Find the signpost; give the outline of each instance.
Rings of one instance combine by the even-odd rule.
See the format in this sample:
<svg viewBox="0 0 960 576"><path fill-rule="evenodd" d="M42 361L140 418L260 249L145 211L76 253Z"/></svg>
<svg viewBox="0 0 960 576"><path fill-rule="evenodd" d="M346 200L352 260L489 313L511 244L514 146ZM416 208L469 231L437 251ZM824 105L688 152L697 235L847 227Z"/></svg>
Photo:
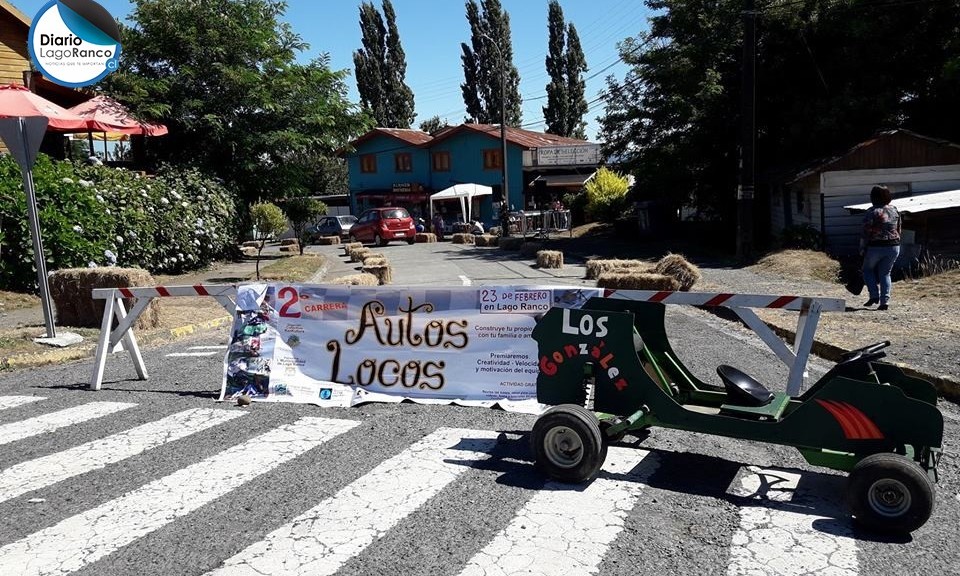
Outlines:
<svg viewBox="0 0 960 576"><path fill-rule="evenodd" d="M0 136L21 168L24 184L28 216L34 251L35 262L47 337L51 339L56 338L56 334L43 248L39 224L34 186L31 169L38 153L42 139L48 124L48 118L40 116L22 117L0 118Z"/></svg>

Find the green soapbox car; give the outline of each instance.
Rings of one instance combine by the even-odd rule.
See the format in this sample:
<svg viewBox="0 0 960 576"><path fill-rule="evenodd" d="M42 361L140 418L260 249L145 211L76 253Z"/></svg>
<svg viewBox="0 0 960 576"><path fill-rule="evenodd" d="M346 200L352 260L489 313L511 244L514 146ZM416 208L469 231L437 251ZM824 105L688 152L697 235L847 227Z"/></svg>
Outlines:
<svg viewBox="0 0 960 576"><path fill-rule="evenodd" d="M936 406L937 394L930 382L909 376L893 365L879 361L890 342L882 342L849 352L821 378L797 397L769 390L753 378L732 366L722 365L716 369L723 386L702 382L681 364L668 341L664 327L664 304L596 297L577 309L553 307L540 319L532 334L538 345L539 371L537 382L538 402L552 406L537 419L530 438L537 468L552 479L579 484L597 476L610 443L621 440L625 434L657 426L796 447L808 463L849 473L845 499L856 521L869 529L904 534L922 526L932 514L937 465L942 452L943 418Z"/></svg>

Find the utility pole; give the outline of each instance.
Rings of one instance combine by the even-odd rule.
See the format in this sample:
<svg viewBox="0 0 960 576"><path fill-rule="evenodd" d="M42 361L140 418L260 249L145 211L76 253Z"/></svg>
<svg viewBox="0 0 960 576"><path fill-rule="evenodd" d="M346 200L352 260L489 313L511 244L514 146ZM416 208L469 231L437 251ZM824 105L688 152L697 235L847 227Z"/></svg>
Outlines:
<svg viewBox="0 0 960 576"><path fill-rule="evenodd" d="M496 49L498 54L501 79L500 86L501 116L500 128L501 150L502 200L499 212L499 216L501 227L501 236L506 237L510 236L509 227L509 195L507 161L507 150L506 127L505 123L506 115L505 108L506 104L505 95L506 73L506 64L503 58L503 53L499 47L489 35L482 33L482 37L486 39L492 47Z"/></svg>
<svg viewBox="0 0 960 576"><path fill-rule="evenodd" d="M744 32L743 37L742 85L741 96L741 119L740 180L737 192L737 257L742 260L750 258L754 253L753 238L754 234L753 225L754 209L755 157L754 145L755 141L755 69L756 47L756 21L755 0L744 0L743 17Z"/></svg>

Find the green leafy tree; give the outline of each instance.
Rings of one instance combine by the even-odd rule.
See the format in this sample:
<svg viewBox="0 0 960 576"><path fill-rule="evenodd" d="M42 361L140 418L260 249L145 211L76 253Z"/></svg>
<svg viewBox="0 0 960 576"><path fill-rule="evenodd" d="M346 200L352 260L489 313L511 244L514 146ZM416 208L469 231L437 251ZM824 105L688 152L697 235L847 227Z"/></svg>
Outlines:
<svg viewBox="0 0 960 576"><path fill-rule="evenodd" d="M306 232L308 226L316 221L319 216L326 214L327 210L327 206L321 201L308 197L294 197L284 201L284 211L299 245L299 254L303 255L305 247L309 240L309 238Z"/></svg>
<svg viewBox="0 0 960 576"><path fill-rule="evenodd" d="M566 64L564 55L566 30L562 8L557 0L550 0L548 11L548 52L546 58L546 70L550 79L546 87L547 103L543 110L546 129L548 133L566 136L567 132L568 102L566 74Z"/></svg>
<svg viewBox="0 0 960 576"><path fill-rule="evenodd" d="M899 127L951 141L960 140L960 109L955 104L960 96L960 39L955 31L960 18L960 2L878 3L868 0L806 1L769 5L759 10L756 100L756 171L761 204L765 190L763 174L786 173L811 160L839 154L883 129ZM622 80L608 78L604 114L600 121L604 152L637 177L637 187L645 198L658 200L675 213L684 204L732 220L738 173L741 93L742 3L738 0L648 0L646 5L656 12L648 32L619 44L620 55L630 69Z"/></svg>
<svg viewBox="0 0 960 576"><path fill-rule="evenodd" d="M287 221L282 210L277 205L267 202L261 202L252 205L250 209L251 222L253 226L253 237L257 244L256 277L260 280L260 262L262 251L267 240L284 232L287 227Z"/></svg>
<svg viewBox="0 0 960 576"><path fill-rule="evenodd" d="M461 43L461 57L465 80L461 89L469 121L481 123L499 123L501 119L501 110L505 110L506 125L519 127L522 119L522 99L519 92L520 75L513 63L513 57L509 18L498 0L466 0L466 15L471 31L471 44ZM501 86L505 87L501 99Z"/></svg>
<svg viewBox="0 0 960 576"><path fill-rule="evenodd" d="M583 75L588 69L586 59L581 46L579 36L573 23L569 23L567 34L567 48L565 56L567 89L567 114L568 132L562 135L586 140L586 123L583 119L589 109L585 95L586 91L586 86Z"/></svg>
<svg viewBox="0 0 960 576"><path fill-rule="evenodd" d="M446 120L442 120L439 116L434 116L420 123L419 128L422 131L434 135L449 126L448 122Z"/></svg>
<svg viewBox="0 0 960 576"><path fill-rule="evenodd" d="M383 14L376 10L372 2L363 2L359 8L363 48L353 53L358 91L363 105L370 111L379 127L409 128L415 117L414 94L405 82L406 62L396 23L396 15L390 0L383 0Z"/></svg>
<svg viewBox="0 0 960 576"><path fill-rule="evenodd" d="M628 179L623 175L601 166L597 171L592 179L586 183L585 187L587 198L586 213L587 217L595 221L612 222L623 212L629 186Z"/></svg>
<svg viewBox="0 0 960 576"><path fill-rule="evenodd" d="M551 0L548 12L548 53L546 59L546 69L550 79L546 87L547 97L547 104L543 109L547 132L563 136L586 139L585 129L586 123L583 119L589 108L585 97L585 81L582 74L587 70L586 62L575 26L571 23L566 26L561 6L557 0Z"/></svg>
<svg viewBox="0 0 960 576"><path fill-rule="evenodd" d="M331 71L326 53L306 64L297 63L297 55L308 47L283 19L287 4L273 0L206 0L198 3L175 0L134 0L130 26L122 26L123 57L118 71L104 78L103 87L141 116L162 121L171 129L168 136L147 139L153 156L163 161L193 164L222 179L246 204L259 197L274 198L308 189L317 156L330 155L371 126L370 119L347 99L346 71Z"/></svg>

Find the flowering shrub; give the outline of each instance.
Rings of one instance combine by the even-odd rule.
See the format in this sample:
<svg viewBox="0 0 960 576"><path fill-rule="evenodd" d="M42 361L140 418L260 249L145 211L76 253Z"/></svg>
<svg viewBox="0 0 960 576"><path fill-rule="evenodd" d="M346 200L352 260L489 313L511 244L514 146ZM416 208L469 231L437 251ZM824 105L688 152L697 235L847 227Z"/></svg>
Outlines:
<svg viewBox="0 0 960 576"><path fill-rule="evenodd" d="M184 170L167 167L152 178L126 170L53 161L41 154L33 169L42 236L49 270L82 266L135 266L159 273L176 273L200 267L226 254L233 242L236 229L236 209L232 196L223 186L192 169ZM36 276L20 170L11 157L0 157L0 289L33 289Z"/></svg>

